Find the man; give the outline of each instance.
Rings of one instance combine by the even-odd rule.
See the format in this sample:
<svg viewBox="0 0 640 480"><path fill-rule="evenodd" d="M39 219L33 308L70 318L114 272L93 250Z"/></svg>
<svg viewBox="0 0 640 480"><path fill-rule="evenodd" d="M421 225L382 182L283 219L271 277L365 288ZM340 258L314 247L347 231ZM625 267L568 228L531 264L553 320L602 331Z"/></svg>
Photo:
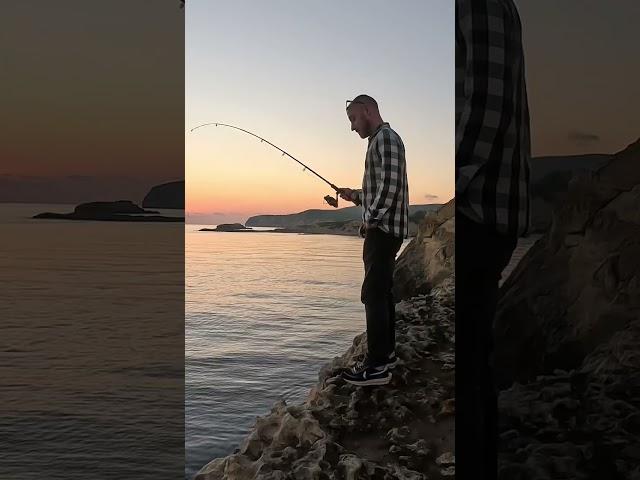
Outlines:
<svg viewBox="0 0 640 480"><path fill-rule="evenodd" d="M456 477L460 479L497 479L497 397L493 380L493 320L495 315L501 272L509 261L519 236L526 234L529 223L529 163L530 153L529 120L520 19L513 0L456 0L456 318Z"/></svg>
<svg viewBox="0 0 640 480"><path fill-rule="evenodd" d="M395 304L392 294L393 276L396 256L404 238L408 237L408 188L404 145L399 135L381 118L377 102L369 95L360 95L347 102L346 112L352 128L361 138L368 138L368 146L365 159L365 168L361 191L344 188L337 190L341 197L363 207L363 223L359 232L364 238L363 257L365 273L360 299L365 306L368 351L364 361L343 372L343 377L347 382L357 385L385 385L391 380L390 368L396 364L395 347Z"/></svg>

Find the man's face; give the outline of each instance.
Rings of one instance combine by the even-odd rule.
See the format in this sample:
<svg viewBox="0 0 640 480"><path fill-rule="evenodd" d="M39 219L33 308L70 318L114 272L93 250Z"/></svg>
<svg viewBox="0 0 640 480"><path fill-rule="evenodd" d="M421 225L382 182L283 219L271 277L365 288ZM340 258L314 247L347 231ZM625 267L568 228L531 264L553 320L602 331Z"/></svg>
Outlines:
<svg viewBox="0 0 640 480"><path fill-rule="evenodd" d="M361 138L365 138L369 136L370 132L370 122L368 118L366 106L358 104L352 104L347 110L347 116L351 123L351 130L357 132Z"/></svg>

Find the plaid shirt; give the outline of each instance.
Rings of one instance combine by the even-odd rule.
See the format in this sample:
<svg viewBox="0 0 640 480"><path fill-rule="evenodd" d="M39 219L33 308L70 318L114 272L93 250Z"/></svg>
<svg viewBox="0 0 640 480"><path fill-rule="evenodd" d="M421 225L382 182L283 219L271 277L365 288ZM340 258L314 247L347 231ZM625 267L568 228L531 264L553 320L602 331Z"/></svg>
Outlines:
<svg viewBox="0 0 640 480"><path fill-rule="evenodd" d="M408 238L408 204L409 198L404 145L399 135L385 122L370 136L365 161L365 170L363 178L362 189L356 191L356 203L363 205L363 221L370 227L376 227L399 238Z"/></svg>
<svg viewBox="0 0 640 480"><path fill-rule="evenodd" d="M495 227L496 231L506 234L526 235L530 222L529 174L530 146L529 119L520 19L513 0L456 0L456 203L461 212L474 221Z"/></svg>

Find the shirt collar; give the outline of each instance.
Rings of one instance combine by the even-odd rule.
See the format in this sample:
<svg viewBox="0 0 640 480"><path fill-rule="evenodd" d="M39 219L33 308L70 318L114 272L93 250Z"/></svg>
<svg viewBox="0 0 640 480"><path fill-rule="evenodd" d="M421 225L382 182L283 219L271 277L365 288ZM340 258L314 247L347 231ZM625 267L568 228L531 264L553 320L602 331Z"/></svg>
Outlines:
<svg viewBox="0 0 640 480"><path fill-rule="evenodd" d="M368 138L370 142L377 134L381 129L385 127L389 127L389 123L387 122L382 122L375 131L376 132L372 133Z"/></svg>

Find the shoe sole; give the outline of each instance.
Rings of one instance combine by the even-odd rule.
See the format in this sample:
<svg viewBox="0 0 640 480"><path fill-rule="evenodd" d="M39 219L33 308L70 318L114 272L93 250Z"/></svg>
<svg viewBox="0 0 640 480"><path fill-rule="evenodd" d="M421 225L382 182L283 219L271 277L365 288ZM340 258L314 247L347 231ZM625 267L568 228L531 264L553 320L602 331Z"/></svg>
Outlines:
<svg viewBox="0 0 640 480"><path fill-rule="evenodd" d="M371 385L385 385L389 383L393 375L389 374L389 376L384 378L374 379L370 379L363 381L355 381L345 378L343 379L348 383L354 385L366 386Z"/></svg>

